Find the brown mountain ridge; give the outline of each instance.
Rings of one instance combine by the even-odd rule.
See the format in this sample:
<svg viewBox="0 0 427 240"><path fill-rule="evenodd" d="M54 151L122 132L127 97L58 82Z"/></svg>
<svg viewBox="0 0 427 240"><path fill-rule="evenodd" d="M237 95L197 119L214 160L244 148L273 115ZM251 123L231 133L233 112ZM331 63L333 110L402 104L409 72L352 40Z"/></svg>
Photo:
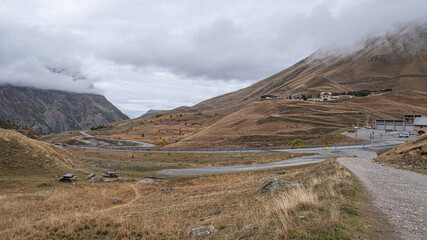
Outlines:
<svg viewBox="0 0 427 240"><path fill-rule="evenodd" d="M320 50L286 69L248 87L237 91L206 100L192 107L182 107L175 110L178 112L220 112L236 110L255 101L263 94L272 94L282 96L301 94L315 94L322 91L340 92L349 91L392 89L396 91L408 90L427 91L427 24L420 24L407 26L395 32L382 37L373 38L366 41L363 47L357 50L341 52Z"/></svg>

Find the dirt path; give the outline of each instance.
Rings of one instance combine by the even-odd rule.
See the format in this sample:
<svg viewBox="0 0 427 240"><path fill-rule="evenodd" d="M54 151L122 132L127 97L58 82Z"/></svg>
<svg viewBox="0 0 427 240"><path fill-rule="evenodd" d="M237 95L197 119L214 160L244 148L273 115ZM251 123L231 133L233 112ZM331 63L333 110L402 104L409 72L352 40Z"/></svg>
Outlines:
<svg viewBox="0 0 427 240"><path fill-rule="evenodd" d="M135 186L136 185L131 185L132 188L135 194L135 196L132 200L125 204L122 204L114 206L109 208L103 209L97 212L101 213L113 210L127 207L131 205L135 202L142 197L138 190Z"/></svg>
<svg viewBox="0 0 427 240"><path fill-rule="evenodd" d="M358 179L362 182L373 199L373 202L376 207L387 215L390 221L395 227L397 237L404 239L426 239L427 231L427 175L386 166L375 163L369 158L350 158L342 157L337 160L356 175Z"/></svg>

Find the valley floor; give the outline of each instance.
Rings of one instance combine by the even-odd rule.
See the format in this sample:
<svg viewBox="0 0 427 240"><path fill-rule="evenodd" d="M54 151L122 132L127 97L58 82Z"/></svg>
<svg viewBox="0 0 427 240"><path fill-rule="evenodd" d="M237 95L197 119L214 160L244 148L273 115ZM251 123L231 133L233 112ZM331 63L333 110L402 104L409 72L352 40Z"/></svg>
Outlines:
<svg viewBox="0 0 427 240"><path fill-rule="evenodd" d="M361 188L353 176L333 159L310 165L287 167L285 174L274 176L279 179L304 184L299 187L289 188L271 193L261 194L256 191L266 179L283 168L229 174L183 177L174 176L163 178L163 182L155 183L140 183L132 178L138 176L132 171L120 170L125 176L125 182L102 183L91 183L82 179L75 184L59 183L52 176L44 176L11 180L3 177L0 181L0 211L3 216L0 220L0 239L7 239L187 239L191 230L199 226L213 226L217 232L212 235L205 235L201 237L216 239L354 239L377 239L374 231L370 226L376 225L365 212L364 196ZM105 165L92 165L96 152L90 152L80 158L87 166L99 171L113 163L107 161ZM128 156L129 160L137 157Z"/></svg>

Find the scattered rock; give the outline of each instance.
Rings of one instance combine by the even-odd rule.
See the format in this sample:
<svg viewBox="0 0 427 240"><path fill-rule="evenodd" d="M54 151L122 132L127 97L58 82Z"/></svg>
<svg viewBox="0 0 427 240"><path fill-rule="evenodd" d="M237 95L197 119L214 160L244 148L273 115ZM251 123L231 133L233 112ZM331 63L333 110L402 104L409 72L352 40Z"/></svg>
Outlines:
<svg viewBox="0 0 427 240"><path fill-rule="evenodd" d="M96 176L94 173L92 173L90 174L83 179L88 180L89 180Z"/></svg>
<svg viewBox="0 0 427 240"><path fill-rule="evenodd" d="M110 202L115 203L117 203L121 202L120 198L118 197L113 197L110 201Z"/></svg>
<svg viewBox="0 0 427 240"><path fill-rule="evenodd" d="M114 181L123 182L124 181L123 177L119 177Z"/></svg>
<svg viewBox="0 0 427 240"><path fill-rule="evenodd" d="M162 191L169 192L175 192L176 190L174 188L170 187L165 187L167 188L163 188Z"/></svg>
<svg viewBox="0 0 427 240"><path fill-rule="evenodd" d="M126 215L125 218L131 218L133 216L131 215Z"/></svg>
<svg viewBox="0 0 427 240"><path fill-rule="evenodd" d="M103 182L104 180L102 176L96 176L94 177L89 181L94 182Z"/></svg>
<svg viewBox="0 0 427 240"><path fill-rule="evenodd" d="M286 170L282 170L280 171L275 173L270 176L272 177L281 175L286 174Z"/></svg>
<svg viewBox="0 0 427 240"><path fill-rule="evenodd" d="M217 233L217 231L214 227L214 226L211 225L207 227L203 226L200 226L195 228L190 231L189 236L191 238L201 235L208 235Z"/></svg>
<svg viewBox="0 0 427 240"><path fill-rule="evenodd" d="M302 184L294 182L287 182L280 180L276 178L271 178L267 180L266 180L257 191L259 193L265 193L270 192L274 190L276 190L293 187L297 187L302 185Z"/></svg>
<svg viewBox="0 0 427 240"><path fill-rule="evenodd" d="M44 198L48 197L46 196L48 195L41 193L43 194L39 194L39 197Z"/></svg>
<svg viewBox="0 0 427 240"><path fill-rule="evenodd" d="M142 179L137 182L142 183L165 183L167 182L162 180L150 178L144 178L146 179Z"/></svg>

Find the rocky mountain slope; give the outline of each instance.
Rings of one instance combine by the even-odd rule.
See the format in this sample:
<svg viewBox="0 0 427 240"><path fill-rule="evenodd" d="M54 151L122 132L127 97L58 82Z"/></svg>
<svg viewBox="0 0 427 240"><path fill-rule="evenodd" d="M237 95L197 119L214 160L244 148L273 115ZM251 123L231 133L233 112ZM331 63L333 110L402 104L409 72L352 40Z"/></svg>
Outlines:
<svg viewBox="0 0 427 240"><path fill-rule="evenodd" d="M112 122L121 121L129 118L125 115L113 105L102 95L74 93L54 90L47 90L24 87L17 87L9 85L0 85L0 118L13 122L17 124L27 126L37 131L45 134L50 133L57 133L69 130L90 128L91 127Z"/></svg>
<svg viewBox="0 0 427 240"><path fill-rule="evenodd" d="M238 109L256 100L263 94L272 94L282 96L286 96L298 94L315 94L321 91L341 92L346 91L390 89L397 91L408 90L427 91L427 24L406 26L398 31L382 37L368 39L362 47L354 48L358 50L320 50L316 52L292 66L263 80L256 83L249 87L204 101L192 107L182 107L175 110L178 112L221 112Z"/></svg>
<svg viewBox="0 0 427 240"><path fill-rule="evenodd" d="M26 136L32 138L38 137L38 136L42 135L42 134L36 131L25 126L21 126L14 123L0 118L0 128L4 129L8 129L17 131Z"/></svg>

